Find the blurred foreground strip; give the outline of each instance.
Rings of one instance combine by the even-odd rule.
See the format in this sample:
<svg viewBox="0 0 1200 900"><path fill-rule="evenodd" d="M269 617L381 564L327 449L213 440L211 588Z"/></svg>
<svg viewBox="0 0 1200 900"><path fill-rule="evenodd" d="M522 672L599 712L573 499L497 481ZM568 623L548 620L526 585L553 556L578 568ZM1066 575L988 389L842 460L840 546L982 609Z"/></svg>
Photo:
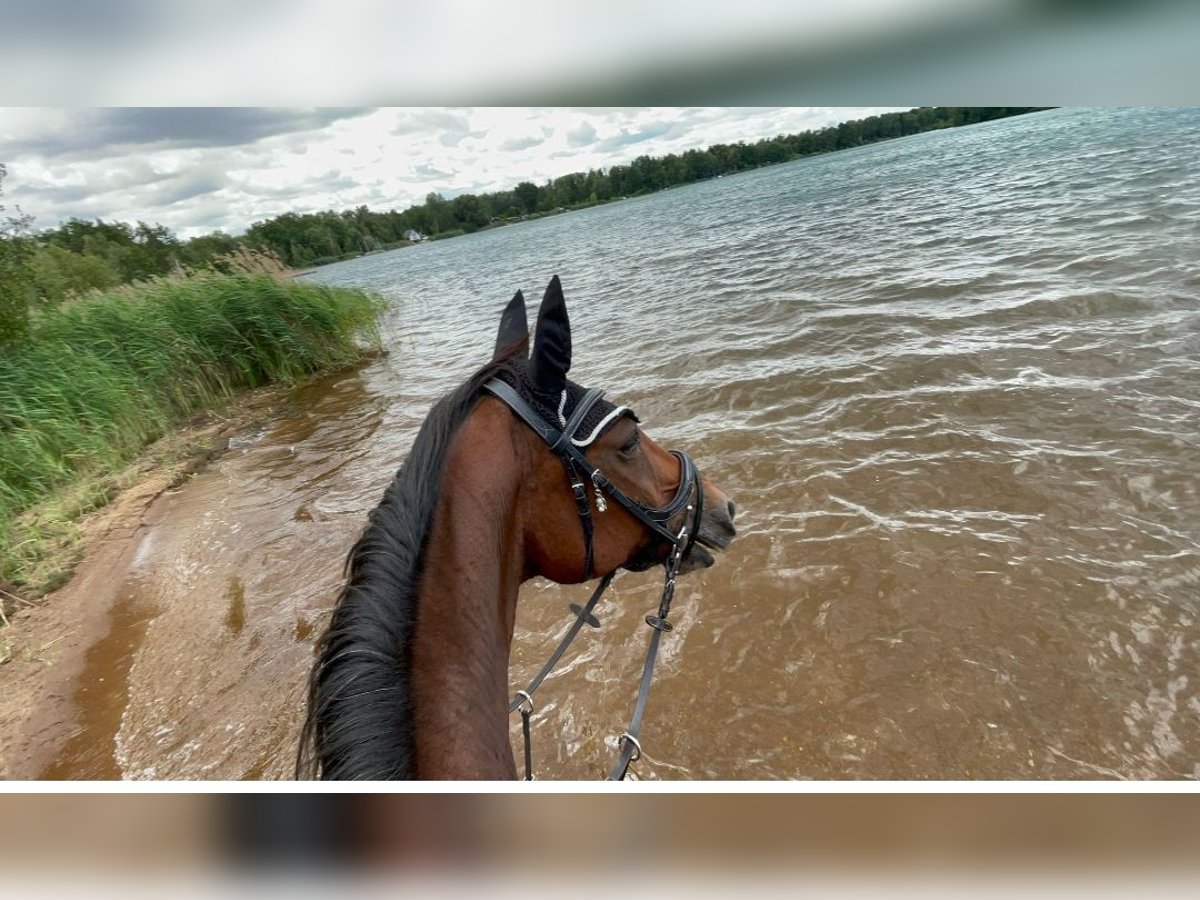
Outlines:
<svg viewBox="0 0 1200 900"><path fill-rule="evenodd" d="M729 5L706 0L612 0L603 4L565 4L534 0L519 5L457 0L434 4L398 4L375 0L348 0L342 3L212 0L163 4L145 0L7 0L0 8L0 77L9 103L90 105L235 104L450 103L810 103L1065 103L1194 102L1200 87L1200 55L1193 51L1200 6L1180 0L842 0L837 4L754 0Z"/></svg>
<svg viewBox="0 0 1200 900"><path fill-rule="evenodd" d="M9 874L66 876L111 873L153 878L170 874L247 877L303 875L338 877L556 875L572 872L635 873L642 876L756 873L762 877L900 873L1009 875L1015 872L1169 876L1194 880L1200 872L1200 799L1193 795L782 795L376 795L372 796L304 795L28 795L5 795L0 804L0 867Z"/></svg>

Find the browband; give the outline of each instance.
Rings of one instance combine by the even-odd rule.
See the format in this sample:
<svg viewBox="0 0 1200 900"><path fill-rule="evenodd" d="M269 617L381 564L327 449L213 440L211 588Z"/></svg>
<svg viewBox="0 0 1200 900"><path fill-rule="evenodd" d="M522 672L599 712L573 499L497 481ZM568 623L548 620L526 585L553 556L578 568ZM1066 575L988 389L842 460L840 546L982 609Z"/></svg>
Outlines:
<svg viewBox="0 0 1200 900"><path fill-rule="evenodd" d="M574 435L590 410L603 395L603 389L593 388L588 390L579 402L571 416L564 425L563 429L555 443L551 445L551 451L560 452L562 445L567 442L571 442Z"/></svg>

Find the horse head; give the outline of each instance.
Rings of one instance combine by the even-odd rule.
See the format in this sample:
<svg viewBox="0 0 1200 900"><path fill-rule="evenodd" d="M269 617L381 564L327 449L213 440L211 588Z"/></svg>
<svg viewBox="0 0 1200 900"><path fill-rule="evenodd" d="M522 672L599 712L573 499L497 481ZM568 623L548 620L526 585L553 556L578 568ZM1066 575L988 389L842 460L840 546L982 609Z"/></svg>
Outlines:
<svg viewBox="0 0 1200 900"><path fill-rule="evenodd" d="M564 584L583 581L624 567L639 570L667 560L675 546L663 534L677 535L686 528L688 539L676 567L679 573L707 567L715 562L711 551L724 550L734 535L735 503L708 479L696 472L684 454L666 450L643 430L633 409L607 401L567 378L572 359L571 327L560 281L556 275L547 286L537 315L531 350L523 295L518 291L502 313L493 361L507 360L508 364L496 378L511 390L494 392L512 408L514 393L524 406L511 417L513 440L526 445L521 454L529 466L518 506L529 570ZM531 411L541 421L529 421ZM578 496L581 484L586 497Z"/></svg>

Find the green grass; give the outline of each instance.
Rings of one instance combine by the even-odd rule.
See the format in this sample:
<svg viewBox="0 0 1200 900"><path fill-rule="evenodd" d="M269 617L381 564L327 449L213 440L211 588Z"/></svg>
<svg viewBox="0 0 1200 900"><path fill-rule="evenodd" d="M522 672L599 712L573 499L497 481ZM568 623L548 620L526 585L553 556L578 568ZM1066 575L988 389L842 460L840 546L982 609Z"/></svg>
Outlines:
<svg viewBox="0 0 1200 900"><path fill-rule="evenodd" d="M226 401L237 391L278 382L291 382L314 373L346 366L363 357L364 341L378 347L377 317L382 302L360 291L277 279L267 274L206 275L140 284L88 297L37 318L28 337L18 345L0 348L0 580L20 585L38 535L15 527L18 515L66 484L120 467L166 431L197 413Z"/></svg>

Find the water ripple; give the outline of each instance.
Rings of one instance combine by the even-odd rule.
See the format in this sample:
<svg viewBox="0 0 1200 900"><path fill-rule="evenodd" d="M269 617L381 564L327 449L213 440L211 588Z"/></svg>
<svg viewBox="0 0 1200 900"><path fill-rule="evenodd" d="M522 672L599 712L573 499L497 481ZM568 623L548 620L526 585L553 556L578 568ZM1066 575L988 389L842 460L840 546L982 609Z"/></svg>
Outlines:
<svg viewBox="0 0 1200 900"><path fill-rule="evenodd" d="M325 268L314 279L370 287L395 301L384 330L392 355L307 401L281 429L222 464L248 493L225 517L244 516L252 600L294 575L296 548L320 529L350 537L405 452L430 403L488 357L500 309L517 287L535 299L552 273L562 275L572 315L576 379L632 404L657 438L686 447L738 501L741 535L715 567L687 580L648 711L640 776L752 778L1195 777L1200 771L1199 668L1200 506L1200 112L1151 110L1061 110L878 144ZM534 759L546 777L595 778L631 710L646 637L641 618L658 601L653 577L622 575L600 614L604 629L588 635L544 688ZM533 583L525 588L513 656L512 683L529 678L550 651L580 590ZM332 598L309 593L273 614L290 647L295 616L316 621ZM283 506L263 540L302 542L253 548L252 507ZM288 651L298 678L308 658Z"/></svg>

